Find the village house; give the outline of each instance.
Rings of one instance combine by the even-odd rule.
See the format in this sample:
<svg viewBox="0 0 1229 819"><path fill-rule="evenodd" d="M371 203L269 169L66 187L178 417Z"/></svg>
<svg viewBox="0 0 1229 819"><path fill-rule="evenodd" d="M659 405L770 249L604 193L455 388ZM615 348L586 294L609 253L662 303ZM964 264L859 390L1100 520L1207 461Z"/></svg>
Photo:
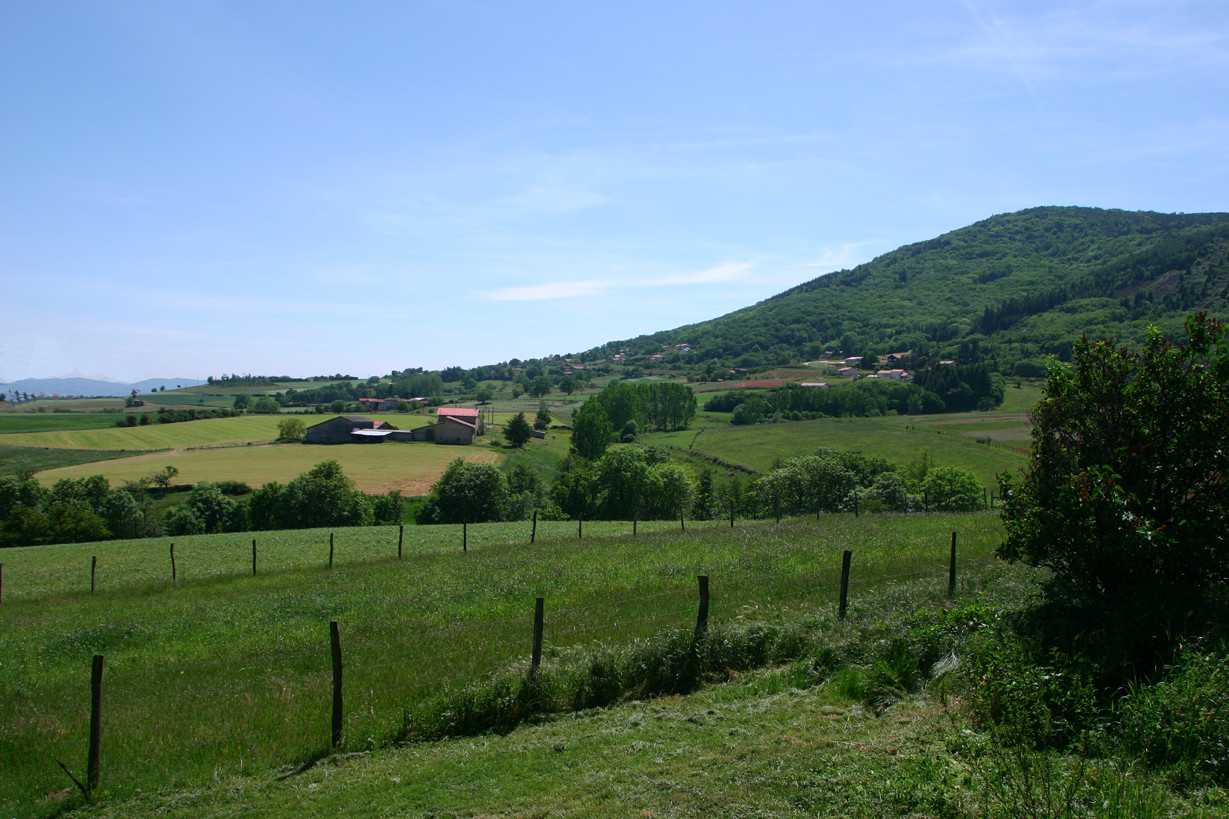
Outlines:
<svg viewBox="0 0 1229 819"><path fill-rule="evenodd" d="M830 386L825 382L802 382L800 386L805 388L822 389L826 389Z"/></svg>
<svg viewBox="0 0 1229 819"><path fill-rule="evenodd" d="M401 399L392 396L388 398L359 398L358 401L368 410L374 412L393 412L397 410Z"/></svg>
<svg viewBox="0 0 1229 819"><path fill-rule="evenodd" d="M837 371L837 375L841 377L857 378L859 376L859 372L856 367L846 366L841 368Z"/></svg>
<svg viewBox="0 0 1229 819"><path fill-rule="evenodd" d="M896 380L909 381L912 377L907 371L898 368L896 369L889 369L879 370L876 374L877 378Z"/></svg>

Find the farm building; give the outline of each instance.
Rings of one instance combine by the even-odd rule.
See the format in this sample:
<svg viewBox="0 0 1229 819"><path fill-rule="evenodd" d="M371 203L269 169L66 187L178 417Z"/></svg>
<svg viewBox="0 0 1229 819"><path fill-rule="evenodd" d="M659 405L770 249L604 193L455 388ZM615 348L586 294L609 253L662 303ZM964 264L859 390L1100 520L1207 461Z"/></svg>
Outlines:
<svg viewBox="0 0 1229 819"><path fill-rule="evenodd" d="M401 399L394 397L388 398L359 398L358 400L364 407L373 412L393 412L397 410Z"/></svg>
<svg viewBox="0 0 1229 819"><path fill-rule="evenodd" d="M417 441L426 441L445 444L473 444L477 436L482 432L483 426L478 409L440 407L437 411L437 423L413 430L413 439Z"/></svg>
<svg viewBox="0 0 1229 819"><path fill-rule="evenodd" d="M388 422L376 422L363 416L338 416L307 428L305 432L304 442L311 444L333 444L348 443L364 439L360 436L356 438L357 433L362 432L386 434L394 429Z"/></svg>

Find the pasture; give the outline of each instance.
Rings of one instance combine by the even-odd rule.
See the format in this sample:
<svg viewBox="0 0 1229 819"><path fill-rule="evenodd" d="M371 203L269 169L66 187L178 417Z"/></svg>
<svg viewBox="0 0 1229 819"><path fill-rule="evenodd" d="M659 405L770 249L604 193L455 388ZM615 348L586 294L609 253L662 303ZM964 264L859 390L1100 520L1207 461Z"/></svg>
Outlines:
<svg viewBox="0 0 1229 819"><path fill-rule="evenodd" d="M522 664L529 651L534 596L545 597L547 660L587 647L621 644L696 621L696 574L711 578L711 622L762 621L814 612L835 633L834 606L842 549L856 554L850 619L896 604L890 596L875 604L876 588L898 582L921 583L937 600L946 586L950 532L959 531L962 572L988 565L1002 532L996 515L848 516L729 526L726 522L641 524L635 537L628 523L587 524L580 540L574 523L539 523L536 545L529 546L529 523L469 526L468 552L461 552L461 527L407 527L403 560L397 560L397 527L338 530L334 568L328 569L329 531L258 533L259 567L253 576L250 535L197 536L176 539L177 585L172 586L168 539L28 548L6 552L0 624L5 643L0 688L9 693L0 704L0 814L44 815L55 812L68 781L55 762L61 758L79 773L84 765L90 657L105 654L103 795L119 798L171 788L195 791L209 781L237 775L268 776L269 770L318 758L328 747L330 686L328 622L338 620L346 659L344 745L349 751L377 747L402 728L405 711L447 686L457 687ZM97 556L96 592L90 593L90 563Z"/></svg>
<svg viewBox="0 0 1229 819"><path fill-rule="evenodd" d="M992 490L998 486L996 475L1006 470L1015 472L1023 469L1027 461L1025 453L979 443L962 429L947 435L936 416L901 416L878 418L826 419L745 426L735 426L700 417L690 430L645 436L645 442L670 445L761 471L770 470L775 461L812 454L818 448L825 447L884 457L903 465L926 450L934 467L955 467L972 472L985 487ZM724 416L718 413L704 413L711 419ZM941 418L969 418L962 415Z"/></svg>

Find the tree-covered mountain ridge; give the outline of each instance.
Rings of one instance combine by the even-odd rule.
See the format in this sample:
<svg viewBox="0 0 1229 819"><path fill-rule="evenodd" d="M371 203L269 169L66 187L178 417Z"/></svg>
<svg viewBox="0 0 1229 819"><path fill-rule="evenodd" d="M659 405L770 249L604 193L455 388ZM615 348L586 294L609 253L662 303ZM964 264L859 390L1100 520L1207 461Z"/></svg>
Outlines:
<svg viewBox="0 0 1229 819"><path fill-rule="evenodd" d="M663 346L689 344L693 360L717 359L731 366L765 366L836 355L847 356L913 351L916 363L946 359L986 362L1006 374L1040 374L1048 355L1069 359L1073 342L1082 334L1117 337L1125 342L1142 341L1150 325L1180 336L1184 316L1200 310L1222 317L1229 313L1229 213L1171 214L1076 207L1039 207L993 217L924 242L904 246L857 267L821 276L756 304L718 318L607 345L591 352L597 355L661 352Z"/></svg>

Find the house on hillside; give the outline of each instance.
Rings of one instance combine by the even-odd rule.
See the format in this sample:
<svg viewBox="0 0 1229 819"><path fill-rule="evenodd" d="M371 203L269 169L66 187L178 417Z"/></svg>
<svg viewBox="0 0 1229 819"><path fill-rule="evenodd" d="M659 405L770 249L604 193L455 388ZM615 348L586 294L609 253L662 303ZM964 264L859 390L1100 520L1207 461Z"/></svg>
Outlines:
<svg viewBox="0 0 1229 819"><path fill-rule="evenodd" d="M879 370L876 374L878 378L883 379L909 381L913 378L907 371L898 368L896 369L887 369Z"/></svg>
<svg viewBox="0 0 1229 819"><path fill-rule="evenodd" d="M857 368L850 366L846 366L841 368L837 371L837 375L841 377L857 378L859 376L859 372Z"/></svg>
<svg viewBox="0 0 1229 819"><path fill-rule="evenodd" d="M401 399L392 396L388 398L359 398L358 401L368 410L374 412L395 412L398 408Z"/></svg>
<svg viewBox="0 0 1229 819"><path fill-rule="evenodd" d="M437 423L413 430L413 440L447 444L473 444L484 427L478 409L441 407L436 411Z"/></svg>

